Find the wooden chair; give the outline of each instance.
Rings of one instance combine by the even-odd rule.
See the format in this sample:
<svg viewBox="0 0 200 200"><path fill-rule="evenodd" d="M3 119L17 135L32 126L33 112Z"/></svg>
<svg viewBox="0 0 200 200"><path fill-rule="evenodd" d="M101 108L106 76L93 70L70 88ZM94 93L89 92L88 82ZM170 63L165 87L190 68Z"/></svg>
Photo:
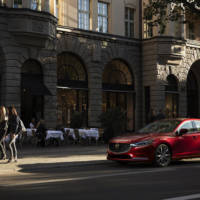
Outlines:
<svg viewBox="0 0 200 200"><path fill-rule="evenodd" d="M70 135L70 130L66 130L66 133L65 131L63 135L64 139L64 143L66 144L69 144L70 142L70 138L69 133Z"/></svg>
<svg viewBox="0 0 200 200"><path fill-rule="evenodd" d="M31 143L32 145L37 146L38 140L38 138L35 130L32 130Z"/></svg>
<svg viewBox="0 0 200 200"><path fill-rule="evenodd" d="M78 129L74 129L75 139L74 143L76 144L80 144L81 142L81 138L79 134L79 130Z"/></svg>
<svg viewBox="0 0 200 200"><path fill-rule="evenodd" d="M98 128L99 136L98 142L100 143L104 143L104 129L102 128Z"/></svg>

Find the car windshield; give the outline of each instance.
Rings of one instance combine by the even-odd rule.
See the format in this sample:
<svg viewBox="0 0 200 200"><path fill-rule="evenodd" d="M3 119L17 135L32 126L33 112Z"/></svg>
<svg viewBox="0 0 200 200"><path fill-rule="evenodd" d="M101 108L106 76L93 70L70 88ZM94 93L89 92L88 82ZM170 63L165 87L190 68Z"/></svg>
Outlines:
<svg viewBox="0 0 200 200"><path fill-rule="evenodd" d="M160 120L162 121L157 121L149 124L143 128L139 130L139 133L143 134L154 133L166 133L174 131L175 129L181 122L180 120Z"/></svg>

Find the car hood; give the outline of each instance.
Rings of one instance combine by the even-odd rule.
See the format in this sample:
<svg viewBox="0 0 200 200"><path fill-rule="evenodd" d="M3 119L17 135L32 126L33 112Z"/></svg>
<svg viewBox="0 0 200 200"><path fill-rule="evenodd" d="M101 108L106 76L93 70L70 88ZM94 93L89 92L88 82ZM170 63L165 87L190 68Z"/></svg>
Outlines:
<svg viewBox="0 0 200 200"><path fill-rule="evenodd" d="M130 134L126 135L113 138L109 141L112 143L134 143L146 140L151 140L158 139L162 137L163 139L163 137L172 136L172 133L152 133L148 134L134 133L135 134Z"/></svg>

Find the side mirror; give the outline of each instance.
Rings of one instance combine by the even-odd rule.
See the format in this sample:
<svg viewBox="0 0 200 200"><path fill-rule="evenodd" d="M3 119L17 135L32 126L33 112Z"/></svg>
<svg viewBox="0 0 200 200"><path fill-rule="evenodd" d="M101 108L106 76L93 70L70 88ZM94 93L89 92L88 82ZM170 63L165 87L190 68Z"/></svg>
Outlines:
<svg viewBox="0 0 200 200"><path fill-rule="evenodd" d="M176 135L180 136L187 133L188 131L188 129L184 129L184 128L180 130L178 133L178 130Z"/></svg>

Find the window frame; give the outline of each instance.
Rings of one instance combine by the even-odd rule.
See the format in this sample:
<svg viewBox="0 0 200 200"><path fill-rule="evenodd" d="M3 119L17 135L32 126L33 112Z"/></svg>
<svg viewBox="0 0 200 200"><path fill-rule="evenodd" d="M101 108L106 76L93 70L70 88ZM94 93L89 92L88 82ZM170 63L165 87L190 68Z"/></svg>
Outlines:
<svg viewBox="0 0 200 200"><path fill-rule="evenodd" d="M22 8L23 6L23 0L14 0L13 3L13 8ZM22 3L19 3L20 2Z"/></svg>
<svg viewBox="0 0 200 200"><path fill-rule="evenodd" d="M109 32L108 28L109 30L109 3L101 1L98 1L97 8L97 15L98 13L97 19L98 23L97 23L98 25L97 26L98 32L104 33L108 33ZM106 5L106 9L107 9L106 15L105 15L101 13L99 13L99 5L102 4L102 6ZM100 20L98 19L101 19L102 25L102 31L100 30L100 26L99 22ZM104 32L104 19L107 19L105 20L106 22L106 29ZM104 9L103 12L104 14Z"/></svg>
<svg viewBox="0 0 200 200"><path fill-rule="evenodd" d="M31 10L40 11L41 11L41 0L31 0ZM37 5L36 6L36 7L33 6Z"/></svg>
<svg viewBox="0 0 200 200"><path fill-rule="evenodd" d="M78 0L78 26L79 29L88 30L90 30L90 0ZM84 5L84 1L87 1L88 2L88 6L87 10L84 10L83 6L82 8L83 3ZM79 7L80 5L81 5L81 7ZM84 23L81 23L82 22Z"/></svg>
<svg viewBox="0 0 200 200"><path fill-rule="evenodd" d="M133 38L135 34L134 35L135 29L135 22L134 24L135 20L135 9L131 7L125 7L125 14L124 18L125 30L125 35L126 37L130 37ZM133 15L133 19L130 18L131 14L131 11ZM133 29L131 33L131 24L133 25ZM126 8L127 10L127 14L128 18L126 18ZM127 33L126 30L126 22L127 24Z"/></svg>

